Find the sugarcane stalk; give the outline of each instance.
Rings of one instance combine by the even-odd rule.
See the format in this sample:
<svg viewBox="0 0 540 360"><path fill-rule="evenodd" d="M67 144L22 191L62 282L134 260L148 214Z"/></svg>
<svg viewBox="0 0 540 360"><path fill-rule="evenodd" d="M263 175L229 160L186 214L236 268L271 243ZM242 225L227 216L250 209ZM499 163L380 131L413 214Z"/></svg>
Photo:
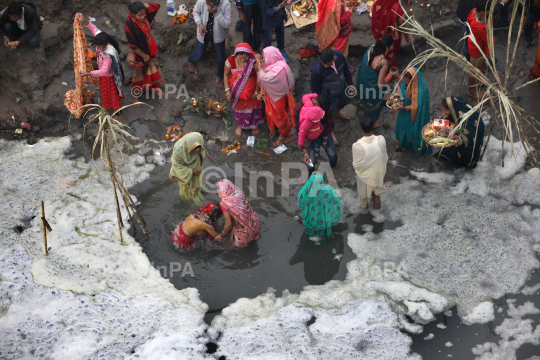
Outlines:
<svg viewBox="0 0 540 360"><path fill-rule="evenodd" d="M121 218L121 214L116 190L116 186L113 174L114 170L114 166L111 159L110 151L107 145L107 133L105 132L102 136L102 150L106 151L108 160L108 166L113 188L116 210L119 233L120 237L120 241L123 242L123 238L122 231L123 223Z"/></svg>
<svg viewBox="0 0 540 360"><path fill-rule="evenodd" d="M45 251L46 255L48 255L47 236L47 229L45 217L44 202L45 201L41 201L42 217L43 228L44 236L44 241Z"/></svg>

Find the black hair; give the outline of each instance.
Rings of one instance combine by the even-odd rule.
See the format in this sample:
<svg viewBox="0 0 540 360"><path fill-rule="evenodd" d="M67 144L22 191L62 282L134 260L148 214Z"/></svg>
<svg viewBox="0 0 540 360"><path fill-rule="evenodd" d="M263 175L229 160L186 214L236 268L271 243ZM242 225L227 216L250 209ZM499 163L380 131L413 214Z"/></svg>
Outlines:
<svg viewBox="0 0 540 360"><path fill-rule="evenodd" d="M319 101L320 108L326 112L330 111L331 101L330 103L330 98L325 94L321 94L317 96L318 103Z"/></svg>
<svg viewBox="0 0 540 360"><path fill-rule="evenodd" d="M365 115L362 115L359 122L363 132L366 133L371 133L373 130L374 123L371 119L371 118Z"/></svg>
<svg viewBox="0 0 540 360"><path fill-rule="evenodd" d="M373 50L371 56L370 56L368 65L371 66L371 64L374 58L380 55L382 55L386 53L387 48L389 48L393 45L394 41L393 37L389 35L384 35L378 40L377 40L373 48Z"/></svg>
<svg viewBox="0 0 540 360"><path fill-rule="evenodd" d="M141 10L146 9L145 5L141 2L139 1L131 3L128 7L129 11L134 15L138 14Z"/></svg>
<svg viewBox="0 0 540 360"><path fill-rule="evenodd" d="M334 54L332 50L328 48L325 48L320 54L320 59L322 64L327 64L333 61L334 59Z"/></svg>
<svg viewBox="0 0 540 360"><path fill-rule="evenodd" d="M445 109L449 109L448 104L446 98L443 98L442 101L442 105Z"/></svg>
<svg viewBox="0 0 540 360"><path fill-rule="evenodd" d="M120 56L120 50L119 45L116 39L113 37L104 32L100 32L102 33L97 34L94 39L94 44L97 45L107 45L110 43L117 51Z"/></svg>
<svg viewBox="0 0 540 360"><path fill-rule="evenodd" d="M404 75L404 77L408 79L408 80L412 80L413 76L410 72L407 71Z"/></svg>
<svg viewBox="0 0 540 360"><path fill-rule="evenodd" d="M8 15L17 15L21 14L23 10L22 3L18 2L13 2L8 6L7 11Z"/></svg>
<svg viewBox="0 0 540 360"><path fill-rule="evenodd" d="M476 0L476 8L478 12L482 12L491 9L489 8L488 7L488 0Z"/></svg>
<svg viewBox="0 0 540 360"><path fill-rule="evenodd" d="M213 221L217 221L222 214L222 210L220 204L220 202L219 202L215 204L214 209L210 215L211 220Z"/></svg>

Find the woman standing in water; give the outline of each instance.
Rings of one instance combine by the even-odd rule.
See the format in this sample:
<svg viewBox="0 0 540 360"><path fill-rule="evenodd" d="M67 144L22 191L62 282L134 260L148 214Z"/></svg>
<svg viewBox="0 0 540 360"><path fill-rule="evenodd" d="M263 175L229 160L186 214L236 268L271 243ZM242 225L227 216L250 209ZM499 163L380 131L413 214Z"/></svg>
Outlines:
<svg viewBox="0 0 540 360"><path fill-rule="evenodd" d="M342 215L341 202L336 193L335 189L328 185L324 185L324 180L323 175L318 172L314 172L300 191L298 197L298 205L302 212L302 217L303 223L306 229L306 233L311 237L315 237L325 240L332 237L332 226L337 225Z"/></svg>
<svg viewBox="0 0 540 360"><path fill-rule="evenodd" d="M185 135L179 140L175 144L171 158L172 164L169 177L178 181L180 189L180 197L185 200L202 201L202 189L205 185L205 179L200 177L203 166L203 161L206 156L204 149L204 140L202 135L196 131Z"/></svg>
<svg viewBox="0 0 540 360"><path fill-rule="evenodd" d="M222 236L218 234L213 225L214 222L218 219L221 214L221 209L212 202L211 202L195 211L186 218L184 222L180 223L176 228L171 235L172 242L181 249L187 251L192 250L193 248L194 237L205 235L210 239L214 239L218 241L222 241Z"/></svg>
<svg viewBox="0 0 540 360"><path fill-rule="evenodd" d="M157 60L158 52L158 48L155 40L151 32L151 25L161 5L153 3L143 3L138 1L132 2L129 6L129 14L125 24L125 31L127 40L132 51L128 58L129 65L135 68L133 75L132 86L133 103L139 102L139 98L133 94L142 94L145 88L149 88L156 93L159 97L164 96L159 84L164 81L159 70L159 65Z"/></svg>
<svg viewBox="0 0 540 360"><path fill-rule="evenodd" d="M260 235L260 225L259 220L249 203L244 193L229 180L222 178L217 185L218 193L221 199L220 205L225 221L225 227L220 235L224 238L232 229L231 237L233 237L234 244L239 247L247 246L251 242L259 239Z"/></svg>

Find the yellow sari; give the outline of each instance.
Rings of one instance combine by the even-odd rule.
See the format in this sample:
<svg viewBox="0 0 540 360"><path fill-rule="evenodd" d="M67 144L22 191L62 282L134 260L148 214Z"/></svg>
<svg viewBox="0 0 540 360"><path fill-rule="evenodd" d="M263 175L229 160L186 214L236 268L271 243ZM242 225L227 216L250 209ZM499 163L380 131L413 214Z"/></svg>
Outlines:
<svg viewBox="0 0 540 360"><path fill-rule="evenodd" d="M178 181L180 189L179 194L182 199L187 200L201 201L203 199L202 194L202 189L205 185L205 181L203 177L193 174L193 171L202 171L203 165L203 161L205 157L204 142L202 135L196 131L185 135L179 140L175 144L172 156L172 164L169 177Z"/></svg>

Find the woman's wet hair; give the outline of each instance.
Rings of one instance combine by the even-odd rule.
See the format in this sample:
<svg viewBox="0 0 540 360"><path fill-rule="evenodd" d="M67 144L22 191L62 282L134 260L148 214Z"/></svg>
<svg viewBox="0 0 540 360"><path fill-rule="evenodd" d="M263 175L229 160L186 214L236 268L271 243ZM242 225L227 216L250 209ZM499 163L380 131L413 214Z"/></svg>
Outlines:
<svg viewBox="0 0 540 360"><path fill-rule="evenodd" d="M325 49L321 51L320 57L321 63L326 64L333 62L334 58L334 56L333 51L328 48Z"/></svg>
<svg viewBox="0 0 540 360"><path fill-rule="evenodd" d="M218 202L217 204L216 202L214 209L210 215L210 217L212 221L216 221L221 217L222 213L220 202Z"/></svg>
<svg viewBox="0 0 540 360"><path fill-rule="evenodd" d="M94 39L94 44L97 45L103 46L104 45L108 45L109 43L117 50L118 54L120 54L120 50L119 45L116 39L113 37L107 34L107 33L102 32L98 34L97 34Z"/></svg>
<svg viewBox="0 0 540 360"><path fill-rule="evenodd" d="M363 132L366 133L371 133L373 130L374 123L369 116L363 115L362 115L359 121L361 127Z"/></svg>
<svg viewBox="0 0 540 360"><path fill-rule="evenodd" d="M138 14L141 10L146 9L146 8L142 2L138 1L136 2L132 2L128 7L129 11L134 15Z"/></svg>
<svg viewBox="0 0 540 360"><path fill-rule="evenodd" d="M393 45L394 41L394 40L391 36L387 35L383 35L379 40L377 40L374 46L373 51L370 57L368 66L371 66L371 64L374 58L380 55L382 55L386 53L387 48L389 48Z"/></svg>

